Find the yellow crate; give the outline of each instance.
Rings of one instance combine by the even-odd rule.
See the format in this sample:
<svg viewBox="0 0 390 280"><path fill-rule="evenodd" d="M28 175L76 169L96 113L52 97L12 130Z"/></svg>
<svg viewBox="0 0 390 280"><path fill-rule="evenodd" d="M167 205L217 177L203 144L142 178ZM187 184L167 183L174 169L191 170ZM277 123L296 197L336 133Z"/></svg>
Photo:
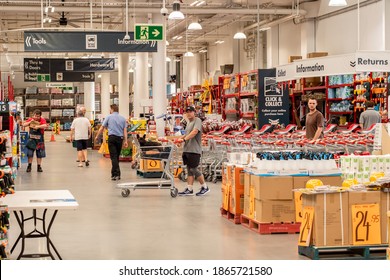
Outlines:
<svg viewBox="0 0 390 280"><path fill-rule="evenodd" d="M139 118L133 118L130 120L130 124L133 126L139 124L141 124L139 128L138 126L137 132L139 130L145 130L147 127L147 119Z"/></svg>

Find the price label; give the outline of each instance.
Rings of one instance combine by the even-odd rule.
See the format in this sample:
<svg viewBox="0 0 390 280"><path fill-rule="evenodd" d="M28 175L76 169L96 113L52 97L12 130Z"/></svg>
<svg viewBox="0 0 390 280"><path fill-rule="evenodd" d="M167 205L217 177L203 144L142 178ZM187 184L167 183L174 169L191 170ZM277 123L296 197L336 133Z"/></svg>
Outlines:
<svg viewBox="0 0 390 280"><path fill-rule="evenodd" d="M363 205L352 205L351 214L352 212L352 227L353 245L381 244L380 214L379 204L365 204Z"/></svg>
<svg viewBox="0 0 390 280"><path fill-rule="evenodd" d="M302 207L303 207L302 202L302 192L296 191L294 193L295 208L296 218L296 222L301 223L302 221L303 214L302 211L303 210Z"/></svg>
<svg viewBox="0 0 390 280"><path fill-rule="evenodd" d="M314 218L314 207L310 206L307 206L303 208L303 215L300 230L299 240L298 245L303 246L309 246L310 244L312 229Z"/></svg>
<svg viewBox="0 0 390 280"><path fill-rule="evenodd" d="M242 87L246 87L248 83L248 75L243 75L242 78Z"/></svg>
<svg viewBox="0 0 390 280"><path fill-rule="evenodd" d="M223 88L225 89L229 89L230 87L230 78L226 78L225 80L224 78L224 83Z"/></svg>

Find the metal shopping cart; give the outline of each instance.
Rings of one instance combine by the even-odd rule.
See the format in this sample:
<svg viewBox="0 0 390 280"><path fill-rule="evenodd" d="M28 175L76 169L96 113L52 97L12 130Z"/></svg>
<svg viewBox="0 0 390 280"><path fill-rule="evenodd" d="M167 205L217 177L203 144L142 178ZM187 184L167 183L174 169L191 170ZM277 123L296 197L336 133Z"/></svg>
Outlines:
<svg viewBox="0 0 390 280"><path fill-rule="evenodd" d="M175 145L153 146L138 146L139 158L146 160L156 160L161 161L163 168L162 176L158 179L146 180L141 180L124 183L117 184L117 188L121 189L121 195L124 197L128 197L130 194L130 189L136 190L137 189L169 189L170 191L171 197L176 197L178 193L178 189L174 185L174 176L171 172L171 160L176 147Z"/></svg>

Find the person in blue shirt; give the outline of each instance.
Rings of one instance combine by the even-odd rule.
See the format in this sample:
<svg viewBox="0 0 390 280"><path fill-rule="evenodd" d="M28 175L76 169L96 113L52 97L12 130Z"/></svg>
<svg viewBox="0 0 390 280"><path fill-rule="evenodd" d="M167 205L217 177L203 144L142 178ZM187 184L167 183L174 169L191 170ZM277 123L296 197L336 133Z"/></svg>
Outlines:
<svg viewBox="0 0 390 280"><path fill-rule="evenodd" d="M102 125L97 133L95 137L95 142L104 129L108 129L108 147L111 161L112 165L111 174L111 180L115 181L120 179L121 173L119 165L119 158L122 147L128 148L127 133L127 122L125 118L118 113L118 105L113 103L110 107L110 115L105 118Z"/></svg>

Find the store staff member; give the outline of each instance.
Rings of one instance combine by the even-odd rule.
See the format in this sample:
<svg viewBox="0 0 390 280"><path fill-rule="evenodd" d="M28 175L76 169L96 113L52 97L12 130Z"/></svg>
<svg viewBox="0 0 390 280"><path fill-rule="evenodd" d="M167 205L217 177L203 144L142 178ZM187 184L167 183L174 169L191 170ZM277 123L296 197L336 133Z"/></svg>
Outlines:
<svg viewBox="0 0 390 280"><path fill-rule="evenodd" d="M97 141L99 136L103 131L104 129L108 129L108 147L111 161L112 165L111 174L111 180L115 181L120 179L121 174L119 164L119 158L122 147L122 145L126 148L128 147L127 136L127 122L125 118L118 113L118 105L113 103L110 107L110 115L105 118L102 125L97 133L95 137L95 141Z"/></svg>
<svg viewBox="0 0 390 280"><path fill-rule="evenodd" d="M323 134L322 135L324 124L324 118L321 112L316 109L317 105L317 101L316 99L311 97L308 101L309 112L306 116L306 125L305 123L306 131L306 137L307 139L316 140L320 138L322 138Z"/></svg>

